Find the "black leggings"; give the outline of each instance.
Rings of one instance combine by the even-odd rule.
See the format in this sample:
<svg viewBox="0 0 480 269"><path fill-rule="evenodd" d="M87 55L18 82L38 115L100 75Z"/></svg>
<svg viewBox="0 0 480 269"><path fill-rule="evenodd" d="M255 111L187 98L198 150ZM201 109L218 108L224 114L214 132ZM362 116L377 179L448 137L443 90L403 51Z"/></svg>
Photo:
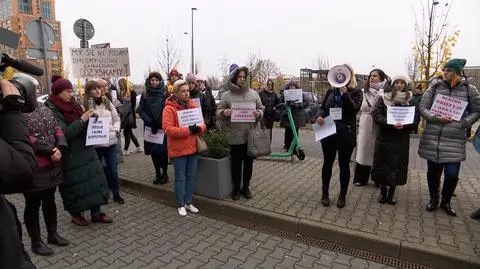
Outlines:
<svg viewBox="0 0 480 269"><path fill-rule="evenodd" d="M168 165L168 156L166 152L165 153L157 154L152 154L151 157L157 177L160 177L162 174L161 170L163 171L163 175L167 173Z"/></svg>
<svg viewBox="0 0 480 269"><path fill-rule="evenodd" d="M42 208L45 225L48 233L52 233L56 232L57 226L57 211L55 201L55 195L56 187L54 187L49 189L33 192L24 193L25 200L24 221L27 231L30 236L32 240L36 241L40 240L40 224L39 211L40 207Z"/></svg>
<svg viewBox="0 0 480 269"><path fill-rule="evenodd" d="M130 140L132 140L132 141L137 148L141 146L140 145L136 137L133 133L133 129L130 127L125 127L124 130L124 135L125 141L124 150L127 151L129 147L130 143Z"/></svg>
<svg viewBox="0 0 480 269"><path fill-rule="evenodd" d="M231 165L231 172L232 178L234 185L234 190L237 191L241 190L242 176L242 163L243 165L243 189L249 188L253 170L253 157L247 155L247 144L242 144L238 145L230 145Z"/></svg>
<svg viewBox="0 0 480 269"><path fill-rule="evenodd" d="M287 127L285 128L284 141L284 145L287 150L289 149L294 138L294 135L292 130L291 127ZM298 136L300 127L296 127L297 134Z"/></svg>
<svg viewBox="0 0 480 269"><path fill-rule="evenodd" d="M324 157L324 161L322 169L322 190L324 195L328 195L329 187L330 182L332 174L332 170L336 155L338 150L338 162L340 170L340 196L345 197L347 193L350 177L350 159L353 152L353 147L344 145L340 146L341 141L338 141L337 134L322 140L322 149Z"/></svg>

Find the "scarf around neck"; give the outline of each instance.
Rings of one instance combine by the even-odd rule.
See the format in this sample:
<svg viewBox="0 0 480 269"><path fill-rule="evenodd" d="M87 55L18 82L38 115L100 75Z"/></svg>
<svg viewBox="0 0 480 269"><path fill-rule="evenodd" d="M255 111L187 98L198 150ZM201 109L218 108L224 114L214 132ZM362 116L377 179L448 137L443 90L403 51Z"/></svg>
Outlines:
<svg viewBox="0 0 480 269"><path fill-rule="evenodd" d="M410 91L403 91L401 92L396 92L395 96L393 98L393 92L389 92L383 93L383 91L381 95L386 106L399 105L408 105L411 99L412 99L412 95Z"/></svg>
<svg viewBox="0 0 480 269"><path fill-rule="evenodd" d="M165 85L162 80L162 82L156 87L152 87L148 84L147 86L146 84L146 92L147 92L145 101L152 113L153 114L151 116L155 119L159 119L161 116L165 102L166 93L166 89Z"/></svg>
<svg viewBox="0 0 480 269"><path fill-rule="evenodd" d="M59 97L57 96L59 95L50 94L52 95L49 95L48 99L55 107L61 111L64 116L65 120L70 123L76 120L80 119L83 113L83 109L75 102L73 98L69 101L65 101Z"/></svg>

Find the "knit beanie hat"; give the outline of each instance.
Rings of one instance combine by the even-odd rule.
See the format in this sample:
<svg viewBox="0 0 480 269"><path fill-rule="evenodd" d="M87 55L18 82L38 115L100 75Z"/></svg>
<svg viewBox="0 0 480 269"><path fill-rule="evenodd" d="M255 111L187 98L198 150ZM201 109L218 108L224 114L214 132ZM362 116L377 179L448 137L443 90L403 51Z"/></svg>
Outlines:
<svg viewBox="0 0 480 269"><path fill-rule="evenodd" d="M188 83L196 83L197 80L195 75L191 73L188 73L186 77L187 84Z"/></svg>
<svg viewBox="0 0 480 269"><path fill-rule="evenodd" d="M397 76L393 76L391 80L391 85L394 85L394 82L398 80L402 80L403 81L407 84L409 83L409 79L406 76L402 75L395 75Z"/></svg>
<svg viewBox="0 0 480 269"><path fill-rule="evenodd" d="M230 64L229 70L229 74L231 74L234 70L238 68L238 65L234 63L231 65Z"/></svg>
<svg viewBox="0 0 480 269"><path fill-rule="evenodd" d="M205 82L207 80L205 76L206 75L204 75L200 73L199 73L195 76L198 82L199 81L203 81Z"/></svg>
<svg viewBox="0 0 480 269"><path fill-rule="evenodd" d="M180 76L180 74L176 68L175 67L173 68L172 69L169 74L169 78L173 76L176 76L178 79Z"/></svg>
<svg viewBox="0 0 480 269"><path fill-rule="evenodd" d="M69 80L65 79L60 76L56 75L53 75L51 81L52 81L51 92L52 94L57 95L68 89L72 90L73 89L73 85L72 84Z"/></svg>
<svg viewBox="0 0 480 269"><path fill-rule="evenodd" d="M466 60L465 59L453 58L454 59L450 59L445 65L444 68L450 68L454 70L457 75L461 75L462 71L466 64Z"/></svg>

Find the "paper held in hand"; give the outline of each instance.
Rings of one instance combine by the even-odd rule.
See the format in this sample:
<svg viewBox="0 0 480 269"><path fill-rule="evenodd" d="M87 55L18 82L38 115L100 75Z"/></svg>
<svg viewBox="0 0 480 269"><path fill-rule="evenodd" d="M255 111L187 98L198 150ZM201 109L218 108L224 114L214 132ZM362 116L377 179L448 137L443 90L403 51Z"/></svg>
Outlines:
<svg viewBox="0 0 480 269"><path fill-rule="evenodd" d="M151 143L158 144L163 144L164 140L164 131L162 130L158 130L156 134L152 134L151 128L147 126L145 126L144 135L144 140Z"/></svg>
<svg viewBox="0 0 480 269"><path fill-rule="evenodd" d="M469 103L452 97L440 94L437 94L433 104L430 110L433 113L441 116L448 117L456 121L460 121L465 110L468 104Z"/></svg>
<svg viewBox="0 0 480 269"><path fill-rule="evenodd" d="M301 89L287 89L289 90L284 90L284 95L285 101L292 101L298 103L302 103L303 101L303 90Z"/></svg>
<svg viewBox="0 0 480 269"><path fill-rule="evenodd" d="M90 117L88 123L86 139L86 146L99 145L108 145L109 141L109 137L110 125L111 117Z"/></svg>
<svg viewBox="0 0 480 269"><path fill-rule="evenodd" d="M191 125L197 125L203 123L204 123L203 116L200 108L194 108L192 109L178 110L177 112L178 118L178 122L180 127L187 127Z"/></svg>
<svg viewBox="0 0 480 269"><path fill-rule="evenodd" d="M315 135L315 141L317 142L321 140L326 137L336 134L336 126L334 121L332 117L328 116L329 117L324 118L324 123L325 124L321 125L317 123L312 124L312 127L314 131Z"/></svg>
<svg viewBox="0 0 480 269"><path fill-rule="evenodd" d="M392 125L400 124L403 125L412 124L414 120L415 112L415 106L387 106L387 124Z"/></svg>
<svg viewBox="0 0 480 269"><path fill-rule="evenodd" d="M232 113L231 118L231 122L255 122L256 120L254 115L254 111L256 111L256 103L232 103L231 105Z"/></svg>

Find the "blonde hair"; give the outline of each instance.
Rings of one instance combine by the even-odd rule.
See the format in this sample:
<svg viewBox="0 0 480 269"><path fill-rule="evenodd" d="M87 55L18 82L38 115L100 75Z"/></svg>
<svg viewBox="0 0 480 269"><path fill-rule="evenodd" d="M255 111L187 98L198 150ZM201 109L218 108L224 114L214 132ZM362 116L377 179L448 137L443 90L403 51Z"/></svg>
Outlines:
<svg viewBox="0 0 480 269"><path fill-rule="evenodd" d="M173 85L173 92L175 95L179 93L179 91L180 87L186 85L188 86L188 84L186 80L176 80Z"/></svg>
<svg viewBox="0 0 480 269"><path fill-rule="evenodd" d="M346 85L347 89L355 89L358 85L355 74L354 70L352 66L348 64L345 64L343 65L347 67L347 69L348 67L351 73L351 77L350 82Z"/></svg>
<svg viewBox="0 0 480 269"><path fill-rule="evenodd" d="M127 96L128 91L128 87L127 80L124 78L120 78L118 81L118 83L120 94L121 97L124 98Z"/></svg>

